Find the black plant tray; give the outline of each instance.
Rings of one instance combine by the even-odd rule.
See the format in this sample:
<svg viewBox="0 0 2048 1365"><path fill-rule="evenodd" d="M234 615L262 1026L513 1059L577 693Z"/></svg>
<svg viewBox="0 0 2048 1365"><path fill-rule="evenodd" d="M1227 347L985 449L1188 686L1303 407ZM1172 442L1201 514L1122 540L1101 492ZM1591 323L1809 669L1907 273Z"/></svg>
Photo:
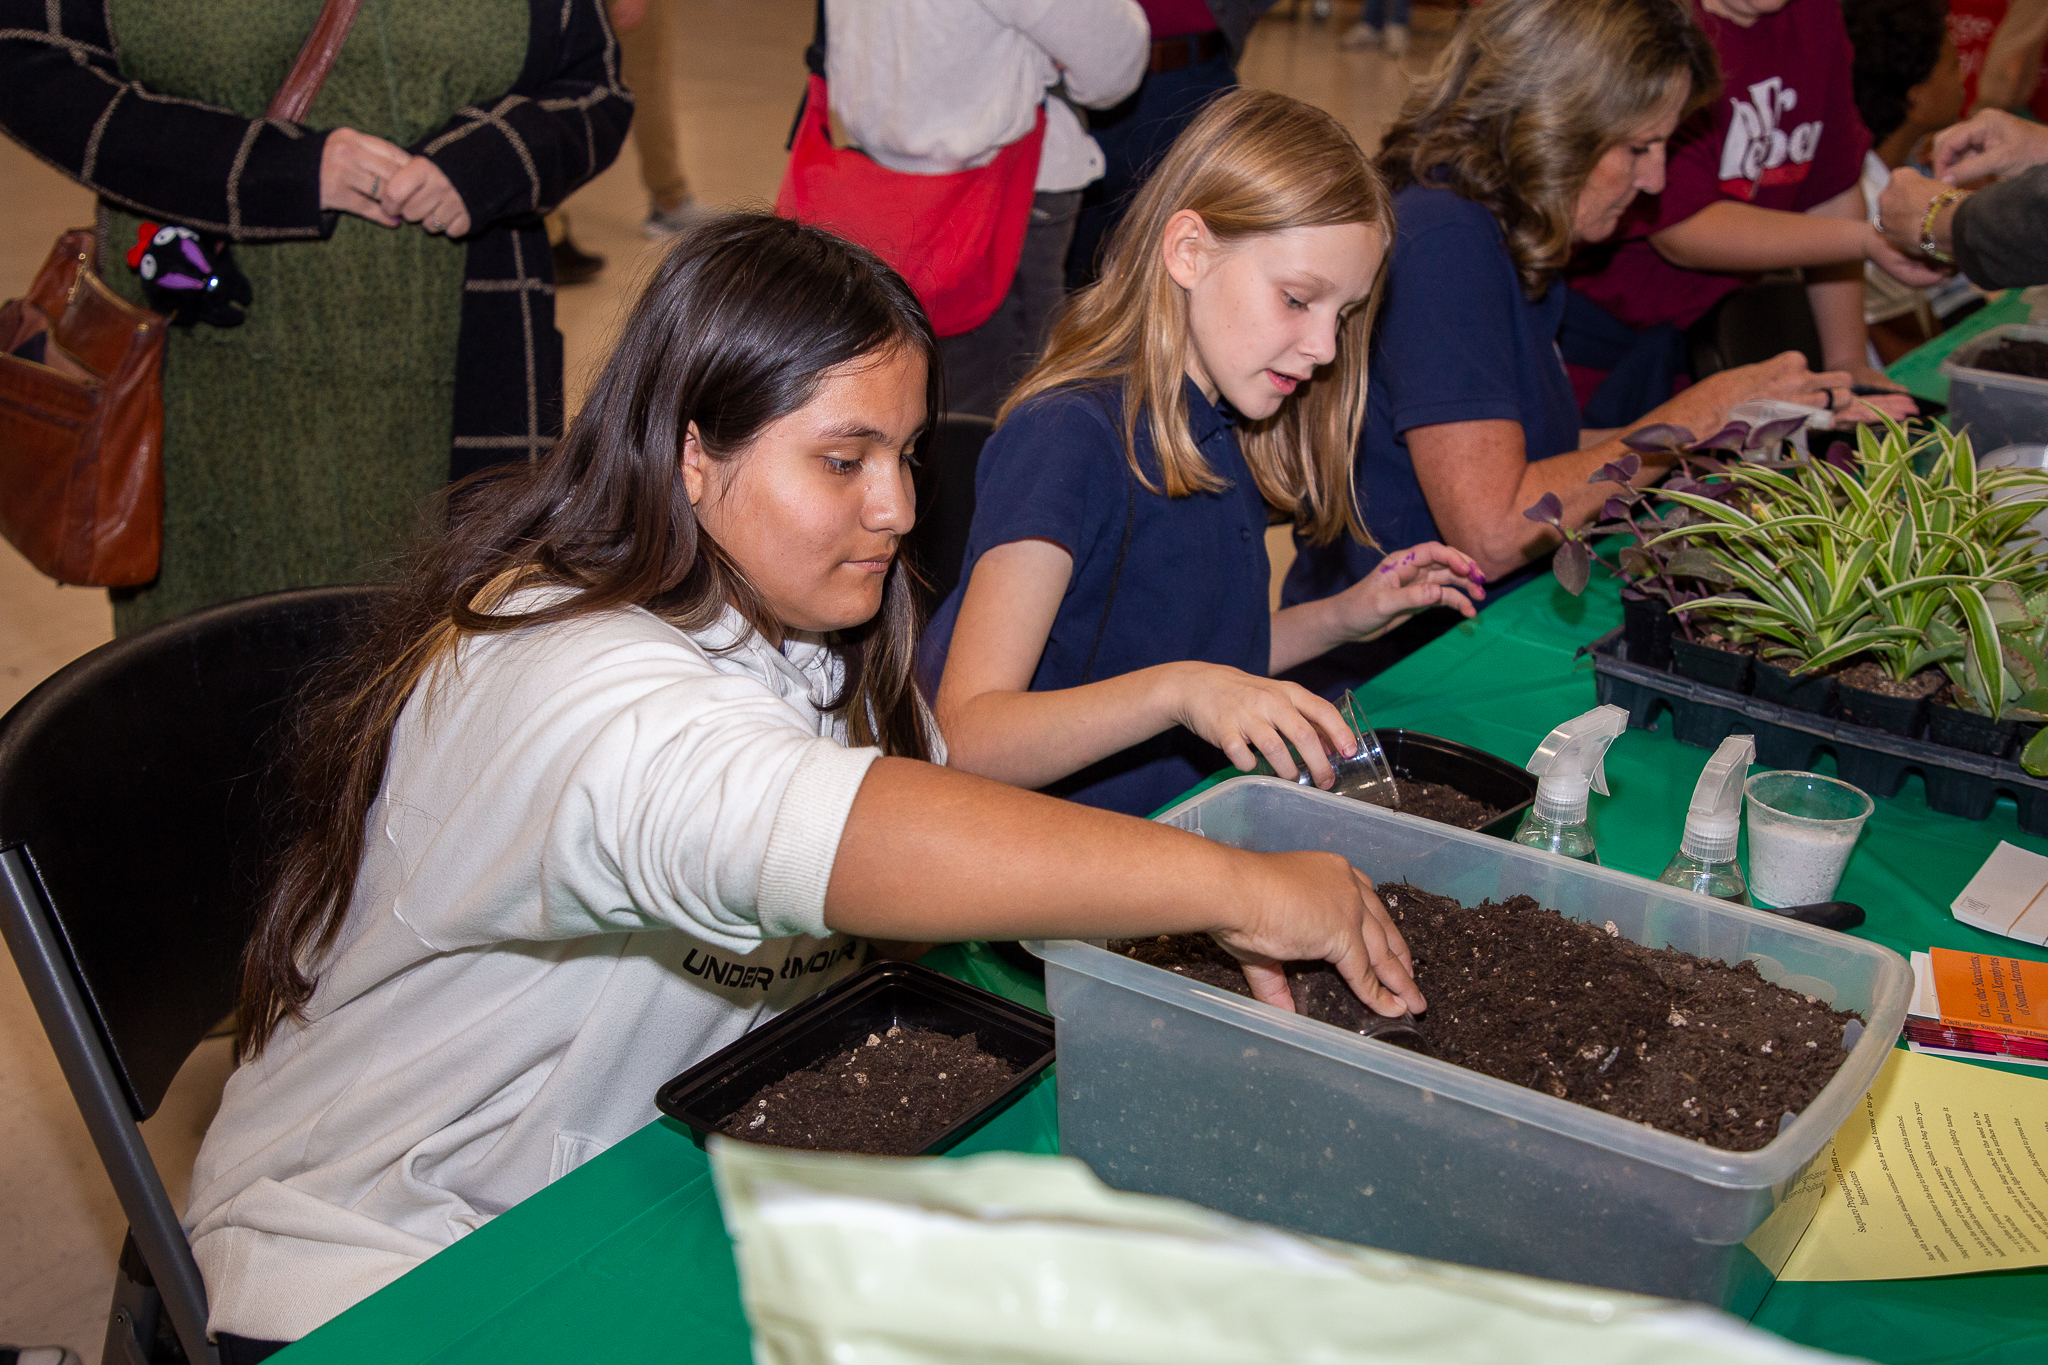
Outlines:
<svg viewBox="0 0 2048 1365"><path fill-rule="evenodd" d="M700 1139L714 1131L761 1089L895 1025L931 1030L957 1037L972 1031L980 1048L1017 1068L1010 1084L978 1108L958 1119L912 1156L942 1152L1012 1102L1054 1058L1054 1024L1050 1017L916 964L886 961L869 965L676 1076L660 1088L655 1099L660 1112L689 1126Z"/></svg>
<svg viewBox="0 0 2048 1365"><path fill-rule="evenodd" d="M1407 729L1375 729L1383 751L1397 778L1418 782L1441 782L1489 805L1501 808L1504 813L1477 832L1505 839L1511 838L1521 819L1534 800L1539 779L1521 767L1475 747Z"/></svg>
<svg viewBox="0 0 2048 1365"><path fill-rule="evenodd" d="M2048 781L2029 775L2018 763L1890 734L1841 719L1829 719L1697 682L1674 673L1630 663L1619 628L1592 644L1598 701L1625 707L1631 727L1648 729L1661 711L1669 710L1674 735L1680 742L1712 749L1731 733L1755 736L1757 763L1776 769L1808 769L1822 751L1834 754L1839 777L1875 797L1893 797L1910 771L1921 773L1931 809L1973 820L1986 818L2000 793L2016 801L2021 831L2048 835Z"/></svg>

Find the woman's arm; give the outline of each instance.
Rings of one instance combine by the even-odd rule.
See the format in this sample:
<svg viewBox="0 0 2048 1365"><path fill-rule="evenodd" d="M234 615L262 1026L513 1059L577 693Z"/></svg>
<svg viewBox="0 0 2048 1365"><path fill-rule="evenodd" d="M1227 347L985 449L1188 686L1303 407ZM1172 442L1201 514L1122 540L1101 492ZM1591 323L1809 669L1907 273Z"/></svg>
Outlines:
<svg viewBox="0 0 2048 1365"><path fill-rule="evenodd" d="M1946 207L1934 231L1939 244L1954 255L1958 266L1972 282L1986 289L2048 283L2048 236L2042 229L2048 222L2048 166L2037 166Z"/></svg>
<svg viewBox="0 0 2048 1365"><path fill-rule="evenodd" d="M1284 743L1292 742L1323 787L1333 780L1325 747L1349 751L1349 734L1335 708L1298 686L1212 664L1192 662L1162 664L1075 687L1039 692L1029 690L1072 573L1072 559L1063 547L1039 538L996 546L978 559L963 598L934 709L947 745L949 766L1019 787L1039 788L1180 724L1217 746L1242 770L1254 768L1261 752L1283 777L1297 775Z"/></svg>
<svg viewBox="0 0 2048 1365"><path fill-rule="evenodd" d="M529 0L530 28L526 65L513 89L500 98L465 108L412 149L446 176L476 230L507 219L539 217L613 162L626 134L632 113L632 98L619 82L617 45L601 0Z"/></svg>
<svg viewBox="0 0 2048 1365"><path fill-rule="evenodd" d="M1527 461L1522 424L1501 419L1416 427L1405 434L1416 475L1443 541L1469 553L1490 580L1511 572L1552 549L1558 539L1554 530L1521 515L1549 492L1560 498L1567 525L1588 524L1597 517L1607 496L1605 485L1587 482L1601 466L1630 453L1618 438L1546 459ZM1693 386L1645 416L1640 425L1667 423L1683 426L1702 438L1720 429L1730 408L1751 398L1772 397L1830 407L1829 389L1845 388L1851 381L1846 373L1812 374L1799 354L1790 351L1770 361L1721 372ZM1645 457L1634 482L1646 486L1670 469L1669 458Z"/></svg>
<svg viewBox="0 0 2048 1365"><path fill-rule="evenodd" d="M313 239L323 235L322 166L326 134L283 122L246 118L228 109L164 95L121 77L103 4L74 0L0 0L0 129L98 195L135 212L242 240Z"/></svg>
<svg viewBox="0 0 2048 1365"><path fill-rule="evenodd" d="M1258 998L1291 1009L1281 964L1295 959L1332 961L1364 1002L1384 1016L1424 1008L1407 948L1366 878L1333 853L1252 854L1162 825L1056 800L910 760L883 758L867 769L844 827L826 891L824 916L829 927L846 933L917 942L988 938L1122 937L1207 931L1239 959Z"/></svg>

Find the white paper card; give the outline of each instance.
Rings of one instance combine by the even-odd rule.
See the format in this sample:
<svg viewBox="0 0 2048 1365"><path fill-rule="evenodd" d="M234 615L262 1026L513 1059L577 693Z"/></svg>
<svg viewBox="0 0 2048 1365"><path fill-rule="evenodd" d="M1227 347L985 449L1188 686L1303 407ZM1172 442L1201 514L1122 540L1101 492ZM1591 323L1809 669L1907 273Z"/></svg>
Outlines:
<svg viewBox="0 0 2048 1365"><path fill-rule="evenodd" d="M1965 924L2034 944L2048 944L2048 858L2002 841L1952 904L1953 917Z"/></svg>

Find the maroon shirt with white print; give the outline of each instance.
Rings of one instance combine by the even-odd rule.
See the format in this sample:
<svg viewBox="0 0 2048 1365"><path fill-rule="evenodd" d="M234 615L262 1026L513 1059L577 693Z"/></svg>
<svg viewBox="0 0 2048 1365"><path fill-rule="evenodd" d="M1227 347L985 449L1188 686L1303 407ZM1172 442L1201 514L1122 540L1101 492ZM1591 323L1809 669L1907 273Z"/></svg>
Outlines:
<svg viewBox="0 0 2048 1365"><path fill-rule="evenodd" d="M1664 261L1647 240L1650 234L1680 223L1718 200L1736 200L1771 209L1804 212L1856 185L1871 138L1854 108L1851 85L1852 52L1837 0L1794 0L1784 9L1746 28L1695 7L1696 16L1718 51L1725 83L1720 97L1683 126L1671 144L1666 188L1660 196L1639 196L1609 244L1584 249L1570 271L1570 286L1636 330L1668 321L1685 327L1754 275L1687 270Z"/></svg>

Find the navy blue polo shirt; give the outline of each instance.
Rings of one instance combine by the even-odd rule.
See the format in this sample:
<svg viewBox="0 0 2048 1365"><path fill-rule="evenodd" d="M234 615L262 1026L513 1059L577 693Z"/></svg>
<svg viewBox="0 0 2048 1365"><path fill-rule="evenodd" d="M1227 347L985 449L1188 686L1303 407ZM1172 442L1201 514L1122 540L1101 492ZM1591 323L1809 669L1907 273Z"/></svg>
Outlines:
<svg viewBox="0 0 2048 1365"><path fill-rule="evenodd" d="M980 557L995 546L1037 537L1062 545L1073 557L1074 569L1031 684L1031 691L1063 689L1168 662L1197 660L1225 664L1262 677L1270 668L1269 562L1264 541L1268 510L1242 454L1233 419L1186 384L1191 436L1210 467L1229 484L1223 491L1172 498L1143 489L1131 473L1124 452L1120 387L1068 388L1036 397L1013 413L988 440L976 475L976 506L959 585L936 613L922 648L922 675L937 681L967 586ZM1136 815L1148 814L1228 762L1223 754L1179 726L1121 752L1047 789L1085 804ZM1137 457L1155 487L1164 487L1147 423L1141 417L1136 434ZM1109 590L1121 549L1124 561L1113 602Z"/></svg>
<svg viewBox="0 0 2048 1365"><path fill-rule="evenodd" d="M1419 426L1502 418L1522 423L1528 460L1548 458L1580 448L1579 408L1556 344L1569 290L1559 279L1537 303L1526 299L1498 223L1489 210L1445 188L1410 185L1394 198L1397 228L1371 362L1366 421L1356 455L1356 482L1362 521L1387 551L1442 538L1415 475L1406 433ZM1299 545L1300 552L1285 581L1282 601L1288 605L1327 597L1362 579L1378 564L1383 552L1347 540L1328 546ZM1489 587L1488 605L1506 588L1541 570L1540 565Z"/></svg>

